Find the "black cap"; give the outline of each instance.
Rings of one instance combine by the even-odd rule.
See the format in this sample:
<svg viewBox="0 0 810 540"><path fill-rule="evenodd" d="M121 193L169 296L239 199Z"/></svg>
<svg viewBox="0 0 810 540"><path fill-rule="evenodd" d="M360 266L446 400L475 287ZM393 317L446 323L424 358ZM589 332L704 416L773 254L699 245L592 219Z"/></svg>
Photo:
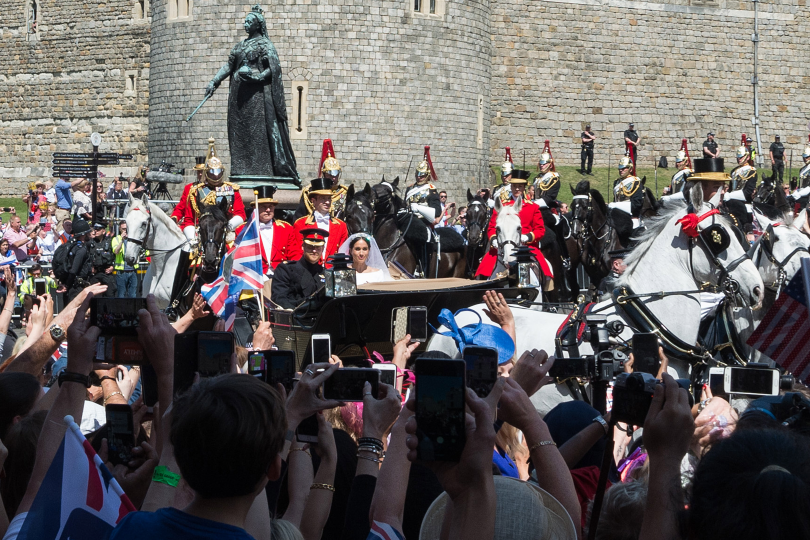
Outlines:
<svg viewBox="0 0 810 540"><path fill-rule="evenodd" d="M96 229L103 229L107 227L107 222L102 219L98 219L100 220L96 220L93 224L93 228Z"/></svg>
<svg viewBox="0 0 810 540"><path fill-rule="evenodd" d="M708 131L707 136L715 136L715 133L713 132L709 132Z"/></svg>
<svg viewBox="0 0 810 540"><path fill-rule="evenodd" d="M627 255L631 253L632 249L619 249L617 250L609 251L608 254L611 259L615 259L616 258L620 259L624 259Z"/></svg>
<svg viewBox="0 0 810 540"><path fill-rule="evenodd" d="M777 139L780 139L780 135L775 135L776 140Z"/></svg>
<svg viewBox="0 0 810 540"><path fill-rule="evenodd" d="M91 229L89 225L86 220L82 219L77 219L72 222L72 235L80 235L88 233Z"/></svg>
<svg viewBox="0 0 810 540"><path fill-rule="evenodd" d="M634 126L634 124L635 123L631 122L630 121L629 126Z"/></svg>
<svg viewBox="0 0 810 540"><path fill-rule="evenodd" d="M592 127L591 126L591 124L587 123L585 127L588 128Z"/></svg>

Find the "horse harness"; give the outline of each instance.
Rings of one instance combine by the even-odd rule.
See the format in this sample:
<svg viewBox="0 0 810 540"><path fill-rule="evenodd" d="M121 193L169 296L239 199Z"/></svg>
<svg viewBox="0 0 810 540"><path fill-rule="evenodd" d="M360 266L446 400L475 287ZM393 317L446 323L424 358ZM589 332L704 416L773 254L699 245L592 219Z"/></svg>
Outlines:
<svg viewBox="0 0 810 540"><path fill-rule="evenodd" d="M751 247L748 252L750 258L754 261L758 268L763 252L769 261L777 267L777 280L771 285L776 292L778 298L781 289L787 280L787 275L785 268L794 255L802 252L810 254L808 248L801 246L796 248L792 251L780 261L773 255L773 248L774 244L778 239L775 234L774 225L769 225L763 233Z"/></svg>
<svg viewBox="0 0 810 540"><path fill-rule="evenodd" d="M212 238L208 238L201 244L201 252L204 253L207 245L213 244L217 251L220 260L225 253L226 249L226 243L223 237L223 241L219 244ZM213 213L207 211L202 213L199 217L198 222L198 227L204 217L215 217Z"/></svg>
<svg viewBox="0 0 810 540"><path fill-rule="evenodd" d="M609 213L605 216L605 220L599 228L594 230L592 223L593 215L593 204L592 197L589 193L588 195L574 195L573 200L582 199L587 199L588 203L586 210L586 214L584 219L572 213L572 217L573 221L582 223L582 231L576 237L577 246L581 253L585 253L586 247L597 255L591 256L588 265L593 266L603 259L604 252L607 247L607 242L597 249L595 242L601 241L611 233L613 229ZM600 236L599 234L607 225L607 230Z"/></svg>

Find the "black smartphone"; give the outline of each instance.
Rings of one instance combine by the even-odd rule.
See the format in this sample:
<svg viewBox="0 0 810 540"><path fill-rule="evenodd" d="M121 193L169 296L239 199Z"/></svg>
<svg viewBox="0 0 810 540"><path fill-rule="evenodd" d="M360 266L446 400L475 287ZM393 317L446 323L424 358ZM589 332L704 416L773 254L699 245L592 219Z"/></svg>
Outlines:
<svg viewBox="0 0 810 540"><path fill-rule="evenodd" d="M181 394L193 385L197 362L196 354L198 332L187 332L174 335L174 366L173 389L174 395Z"/></svg>
<svg viewBox="0 0 810 540"><path fill-rule="evenodd" d="M411 337L411 341L418 342L423 342L427 341L427 308L423 306L412 306L408 308L408 333Z"/></svg>
<svg viewBox="0 0 810 540"><path fill-rule="evenodd" d="M372 395L376 398L378 394L378 388L380 375L380 371L372 368L340 368L324 381L323 390L323 395L324 399L330 399L347 402L362 402L364 397L364 386L365 382L370 382Z"/></svg>
<svg viewBox="0 0 810 540"><path fill-rule="evenodd" d="M125 404L109 404L105 406L107 432L108 450L108 459L114 465L122 464L127 465L132 459L131 453L135 443L134 439L133 416L132 410L130 406Z"/></svg>
<svg viewBox="0 0 810 540"><path fill-rule="evenodd" d="M137 336L137 329L139 325L138 311L146 308L146 298L117 298L93 297L90 304L90 313L91 325L98 327L101 331L96 346L96 361L115 364L140 365L145 363L145 354Z"/></svg>
<svg viewBox="0 0 810 540"><path fill-rule="evenodd" d="M40 296L47 294L47 285L45 279L39 278L34 280L35 290L35 295Z"/></svg>
<svg viewBox="0 0 810 540"><path fill-rule="evenodd" d="M316 415L314 414L300 422L296 431L297 441L305 443L317 443L318 439L318 424Z"/></svg>
<svg viewBox="0 0 810 540"><path fill-rule="evenodd" d="M652 374L656 377L660 368L659 347L658 336L653 333L634 333L632 340L632 351L634 359L632 368L634 372L642 372Z"/></svg>
<svg viewBox="0 0 810 540"><path fill-rule="evenodd" d="M416 387L416 413L418 446L417 450L418 458L427 461L459 461L466 442L465 428L466 380L464 360L431 359L419 358L416 362L416 376L418 383Z"/></svg>
<svg viewBox="0 0 810 540"><path fill-rule="evenodd" d="M466 385L475 392L479 397L484 398L490 393L497 380L498 374L498 351L492 348L472 346L466 346L462 355L466 365Z"/></svg>
<svg viewBox="0 0 810 540"><path fill-rule="evenodd" d="M560 379L567 379L575 377L589 377L588 362L587 358L555 358L554 363L549 371L548 375Z"/></svg>
<svg viewBox="0 0 810 540"><path fill-rule="evenodd" d="M279 383L283 386L288 393L292 391L294 383L295 373L295 352L286 350L269 350L265 351L254 351L249 354L248 361L248 373L257 376L262 380L273 386Z"/></svg>
<svg viewBox="0 0 810 540"><path fill-rule="evenodd" d="M229 373L230 369L230 360L234 350L234 338L232 332L200 331L197 337L197 370L202 377L212 377L221 374Z"/></svg>

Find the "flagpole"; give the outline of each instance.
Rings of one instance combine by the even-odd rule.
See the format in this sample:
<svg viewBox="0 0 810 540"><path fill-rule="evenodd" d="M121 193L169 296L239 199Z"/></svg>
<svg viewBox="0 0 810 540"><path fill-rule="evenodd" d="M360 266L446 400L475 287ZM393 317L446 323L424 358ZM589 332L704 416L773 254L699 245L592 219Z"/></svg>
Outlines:
<svg viewBox="0 0 810 540"><path fill-rule="evenodd" d="M261 290L257 290L257 299L259 306L260 315L261 321L265 322L265 315L263 301L263 289L259 289ZM258 196L254 190L254 212L256 213L255 218L258 223ZM259 241L261 245L262 240L261 236L261 232L259 229ZM270 263L270 257L268 254L268 266Z"/></svg>

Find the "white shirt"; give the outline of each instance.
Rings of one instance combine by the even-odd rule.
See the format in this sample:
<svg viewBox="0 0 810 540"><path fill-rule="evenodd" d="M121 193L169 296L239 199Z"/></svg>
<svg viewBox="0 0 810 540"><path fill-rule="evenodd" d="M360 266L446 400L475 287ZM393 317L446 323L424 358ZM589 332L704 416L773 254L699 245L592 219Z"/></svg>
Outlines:
<svg viewBox="0 0 810 540"><path fill-rule="evenodd" d="M54 203L54 205L57 201L56 196L56 191L55 187L49 189L45 191L45 196L48 203Z"/></svg>
<svg viewBox="0 0 810 540"><path fill-rule="evenodd" d="M273 237L274 228L272 219L269 223L259 223L259 230L262 244L269 263L271 258ZM268 275L273 275L272 266L268 270Z"/></svg>
<svg viewBox="0 0 810 540"><path fill-rule="evenodd" d="M329 233L330 223L330 217L328 214L324 215L314 210L313 215L315 220L315 224L317 228L321 229Z"/></svg>

